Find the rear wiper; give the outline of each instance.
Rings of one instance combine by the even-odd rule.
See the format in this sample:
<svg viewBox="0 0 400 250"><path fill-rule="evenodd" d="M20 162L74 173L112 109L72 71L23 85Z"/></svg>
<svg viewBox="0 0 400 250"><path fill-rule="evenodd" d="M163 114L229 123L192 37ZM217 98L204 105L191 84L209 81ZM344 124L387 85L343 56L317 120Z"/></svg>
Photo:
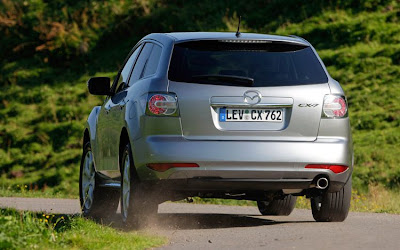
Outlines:
<svg viewBox="0 0 400 250"><path fill-rule="evenodd" d="M211 75L196 75L191 77L194 79L200 79L205 80L211 82L219 82L230 83L235 85L252 86L254 82L254 79L252 78L239 76L229 75L215 75L209 74Z"/></svg>

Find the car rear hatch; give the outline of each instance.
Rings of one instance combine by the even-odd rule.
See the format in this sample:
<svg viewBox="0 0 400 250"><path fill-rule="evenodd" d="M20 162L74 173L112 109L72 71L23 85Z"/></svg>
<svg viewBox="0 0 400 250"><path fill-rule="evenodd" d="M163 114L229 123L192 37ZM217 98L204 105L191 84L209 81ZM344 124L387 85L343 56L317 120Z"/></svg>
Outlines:
<svg viewBox="0 0 400 250"><path fill-rule="evenodd" d="M278 41L252 40L212 41L208 40L176 44L171 61L169 73L169 84L168 91L177 94L184 137L189 140L251 140L312 141L316 139L320 122L324 95L329 94L328 78L319 61L311 48L305 45Z"/></svg>

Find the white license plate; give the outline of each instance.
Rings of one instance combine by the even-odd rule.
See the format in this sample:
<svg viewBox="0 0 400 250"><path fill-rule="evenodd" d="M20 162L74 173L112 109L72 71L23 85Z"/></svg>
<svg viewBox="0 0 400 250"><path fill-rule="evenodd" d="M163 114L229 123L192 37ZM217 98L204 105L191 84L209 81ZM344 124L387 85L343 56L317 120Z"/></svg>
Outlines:
<svg viewBox="0 0 400 250"><path fill-rule="evenodd" d="M225 108L219 108L219 121L222 122L279 122L283 122L284 116L284 109L247 109Z"/></svg>

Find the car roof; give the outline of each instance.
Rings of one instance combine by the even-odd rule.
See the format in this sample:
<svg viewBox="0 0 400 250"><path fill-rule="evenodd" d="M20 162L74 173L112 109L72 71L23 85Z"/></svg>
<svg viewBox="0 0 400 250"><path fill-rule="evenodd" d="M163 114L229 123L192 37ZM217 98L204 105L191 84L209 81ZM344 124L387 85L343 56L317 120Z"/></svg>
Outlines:
<svg viewBox="0 0 400 250"><path fill-rule="evenodd" d="M265 40L274 41L289 42L301 44L306 45L310 45L307 41L299 37L293 36L283 36L263 34L251 33L241 33L239 37L236 37L236 32L174 32L170 33L162 33L165 35L170 37L175 40L175 43L197 40L257 40Z"/></svg>

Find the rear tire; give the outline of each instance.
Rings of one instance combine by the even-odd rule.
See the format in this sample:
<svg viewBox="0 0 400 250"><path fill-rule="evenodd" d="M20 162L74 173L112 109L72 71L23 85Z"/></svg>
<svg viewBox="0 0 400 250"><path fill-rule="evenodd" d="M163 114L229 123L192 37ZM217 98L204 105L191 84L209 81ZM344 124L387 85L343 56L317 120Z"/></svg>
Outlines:
<svg viewBox="0 0 400 250"><path fill-rule="evenodd" d="M108 218L116 213L117 208L119 199L118 191L113 190L99 187L98 185L99 181L96 173L94 164L93 155L91 148L90 142L87 142L84 147L82 156L81 160L80 169L79 188L80 192L80 203L83 217L89 217L95 219L103 219Z"/></svg>
<svg viewBox="0 0 400 250"><path fill-rule="evenodd" d="M130 144L128 143L123 150L120 164L121 168L121 211L122 221L128 224L137 225L146 217L153 214L157 213L158 208L158 204L154 202L149 194L144 192L143 186L140 182L135 170L134 161L132 156L132 152Z"/></svg>
<svg viewBox="0 0 400 250"><path fill-rule="evenodd" d="M322 195L317 197L311 198L311 203L312 213L315 220L319 222L341 222L345 220L348 214L350 206L352 184L351 175L349 179L340 191L332 193L327 192Z"/></svg>
<svg viewBox="0 0 400 250"><path fill-rule="evenodd" d="M265 201L257 201L257 205L259 210L262 215L289 216L294 209L296 203L297 197L290 195L286 195L283 199L279 200Z"/></svg>

